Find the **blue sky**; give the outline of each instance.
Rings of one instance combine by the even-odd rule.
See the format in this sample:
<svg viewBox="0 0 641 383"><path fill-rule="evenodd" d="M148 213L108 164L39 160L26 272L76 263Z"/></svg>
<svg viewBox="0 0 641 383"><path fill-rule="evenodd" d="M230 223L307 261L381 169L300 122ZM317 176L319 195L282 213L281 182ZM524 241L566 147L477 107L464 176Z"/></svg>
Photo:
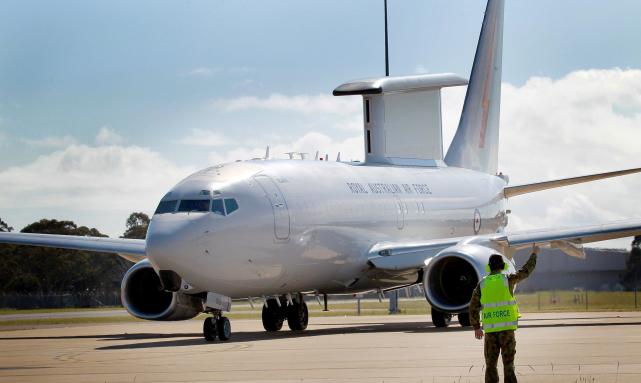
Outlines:
<svg viewBox="0 0 641 383"><path fill-rule="evenodd" d="M80 156L93 156L102 144L117 148L141 148L148 151L137 159L156 158L176 181L185 172L210 165L212 161L250 154L268 144L285 146L315 132L345 144L358 135L358 130L341 127L358 125L359 110L349 100L323 109L333 88L346 80L383 75L382 0L334 1L54 1L5 0L0 5L0 171L8 178L17 169L35 169L39 156L50 162L54 157L68 162L85 163L67 152L72 146L89 146ZM534 77L546 77L555 82L576 71L592 69L641 69L641 50L637 47L641 29L641 2L581 0L507 1L506 10L503 82L522 88ZM452 72L468 77L486 2L480 0L430 1L389 0L391 75ZM113 235L121 231L127 210L151 210L164 190L149 190L145 203L129 200L109 209L82 213L83 208L47 201L29 203L29 197L18 206L0 196L0 216L18 228L42 216L59 215L101 228ZM108 167L117 155L100 148ZM615 104L637 117L637 104L627 105ZM47 194L47 179L38 187ZM140 169L153 171L152 165Z"/></svg>

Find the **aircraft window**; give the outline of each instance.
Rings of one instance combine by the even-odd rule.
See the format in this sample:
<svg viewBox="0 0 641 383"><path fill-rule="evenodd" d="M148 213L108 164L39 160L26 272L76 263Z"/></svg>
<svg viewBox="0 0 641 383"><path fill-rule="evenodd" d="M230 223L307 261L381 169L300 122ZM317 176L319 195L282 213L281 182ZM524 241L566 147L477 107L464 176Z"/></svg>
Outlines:
<svg viewBox="0 0 641 383"><path fill-rule="evenodd" d="M237 201L234 199L224 199L224 202L227 214L230 214L235 211L239 208Z"/></svg>
<svg viewBox="0 0 641 383"><path fill-rule="evenodd" d="M210 199L204 200L182 200L179 205L178 212L190 212L194 211L201 212L205 212L209 211Z"/></svg>
<svg viewBox="0 0 641 383"><path fill-rule="evenodd" d="M367 99L365 101L365 109L366 123L370 123L370 101L371 100Z"/></svg>
<svg viewBox="0 0 641 383"><path fill-rule="evenodd" d="M219 215L224 216L225 212L222 199L215 199L213 200L212 201L212 206L211 211L216 214Z"/></svg>
<svg viewBox="0 0 641 383"><path fill-rule="evenodd" d="M158 206L154 214L162 214L174 212L176 208L177 200L171 200L167 201L161 201Z"/></svg>

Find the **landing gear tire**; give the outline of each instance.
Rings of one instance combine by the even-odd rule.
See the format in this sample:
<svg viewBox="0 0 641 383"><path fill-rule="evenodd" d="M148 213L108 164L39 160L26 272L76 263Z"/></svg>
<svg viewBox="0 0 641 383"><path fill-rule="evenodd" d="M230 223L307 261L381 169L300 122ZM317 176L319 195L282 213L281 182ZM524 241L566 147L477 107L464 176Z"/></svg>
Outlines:
<svg viewBox="0 0 641 383"><path fill-rule="evenodd" d="M459 324L463 327L469 327L471 323L470 322L470 314L468 313L460 313L458 314L458 318Z"/></svg>
<svg viewBox="0 0 641 383"><path fill-rule="evenodd" d="M432 308L431 311L431 315L432 321L435 327L443 328L448 327L450 323L452 318L452 314L445 313Z"/></svg>
<svg viewBox="0 0 641 383"><path fill-rule="evenodd" d="M229 319L226 317L221 317L216 320L216 326L218 338L222 341L226 341L230 339L231 337L231 325Z"/></svg>
<svg viewBox="0 0 641 383"><path fill-rule="evenodd" d="M307 306L301 296L298 301L295 301L294 304L287 307L287 320L289 328L294 331L301 331L306 329L308 325L308 319L309 319Z"/></svg>
<svg viewBox="0 0 641 383"><path fill-rule="evenodd" d="M283 308L279 306L275 299L267 299L267 305L264 305L262 309L262 320L263 326L265 330L270 332L279 331L282 327L285 317L283 312Z"/></svg>
<svg viewBox="0 0 641 383"><path fill-rule="evenodd" d="M203 325L203 335L206 341L208 342L212 342L216 340L216 337L218 332L216 322L213 317L207 317L204 322Z"/></svg>

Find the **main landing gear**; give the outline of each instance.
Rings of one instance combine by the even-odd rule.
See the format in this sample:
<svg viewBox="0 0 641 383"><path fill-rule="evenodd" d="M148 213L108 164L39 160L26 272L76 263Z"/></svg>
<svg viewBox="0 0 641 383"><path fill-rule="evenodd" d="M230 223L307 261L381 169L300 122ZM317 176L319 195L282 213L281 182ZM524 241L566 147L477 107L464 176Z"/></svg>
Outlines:
<svg viewBox="0 0 641 383"><path fill-rule="evenodd" d="M216 340L216 337L222 341L228 341L231 337L231 326L230 322L228 318L221 315L221 312L213 312L213 316L206 318L203 324L203 335L206 341L211 342Z"/></svg>
<svg viewBox="0 0 641 383"><path fill-rule="evenodd" d="M467 313L460 313L458 314L458 318L459 324L463 327L468 327L471 325L470 320L470 316L469 312L465 312Z"/></svg>
<svg viewBox="0 0 641 383"><path fill-rule="evenodd" d="M445 313L438 310L432 308L431 313L432 321L435 327L439 327L442 328L447 327L450 325L453 315L454 314ZM470 326L470 320L469 311L464 313L458 313L458 319L459 323L462 327L466 327Z"/></svg>
<svg viewBox="0 0 641 383"><path fill-rule="evenodd" d="M435 308L431 308L431 313L432 321L435 327L444 328L444 327L448 327L451 322L452 316L452 314L445 313L437 310Z"/></svg>
<svg viewBox="0 0 641 383"><path fill-rule="evenodd" d="M303 298L302 294L298 294L297 297L288 304L287 300L282 298L278 301L274 298L267 299L266 303L263 307L262 312L262 319L264 330L271 332L280 330L286 318L289 329L296 331L301 331L307 329L309 316L307 306Z"/></svg>

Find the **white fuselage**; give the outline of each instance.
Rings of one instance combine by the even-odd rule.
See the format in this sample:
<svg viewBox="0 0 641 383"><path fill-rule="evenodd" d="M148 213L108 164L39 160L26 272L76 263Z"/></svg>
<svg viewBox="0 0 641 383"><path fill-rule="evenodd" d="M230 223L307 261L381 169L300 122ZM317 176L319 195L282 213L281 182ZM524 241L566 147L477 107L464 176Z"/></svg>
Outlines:
<svg viewBox="0 0 641 383"><path fill-rule="evenodd" d="M506 224L503 192L504 178L459 168L435 168L376 166L335 162L286 160L254 160L227 164L206 169L188 177L173 188L163 200L201 199L203 191L211 191L214 199L235 198L239 209L226 216L208 212L177 212L153 215L147 237L147 255L157 270L173 270L197 290L214 292L234 298L299 292L346 293L416 283L418 278L417 272L400 275L389 275L374 270L368 264L368 251L376 243L458 237L502 231Z"/></svg>

